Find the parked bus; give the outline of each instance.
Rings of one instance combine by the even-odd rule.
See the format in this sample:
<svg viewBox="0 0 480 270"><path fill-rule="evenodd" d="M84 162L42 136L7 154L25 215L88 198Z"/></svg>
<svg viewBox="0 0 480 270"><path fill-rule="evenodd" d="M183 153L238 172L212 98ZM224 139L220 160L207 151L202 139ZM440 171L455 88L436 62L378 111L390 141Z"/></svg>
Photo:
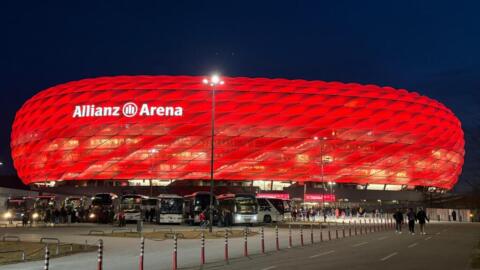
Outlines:
<svg viewBox="0 0 480 270"><path fill-rule="evenodd" d="M3 214L2 218L9 221L16 220L22 220L22 217L27 213L29 209L32 205L30 204L31 198L27 197L9 197L5 202L5 207L6 211Z"/></svg>
<svg viewBox="0 0 480 270"><path fill-rule="evenodd" d="M32 217L34 221L42 221L49 222L53 221L52 218L53 213L57 205L56 198L54 195L40 195L36 197L35 196L35 200L33 208L33 212Z"/></svg>
<svg viewBox="0 0 480 270"><path fill-rule="evenodd" d="M184 200L181 196L173 194L162 194L158 196L158 205L156 213L157 213L157 223L174 223L179 224L183 223L184 218Z"/></svg>
<svg viewBox="0 0 480 270"><path fill-rule="evenodd" d="M248 224L253 225L258 223L257 217L258 211L258 203L256 198L254 194L249 194L241 193L239 194L225 194L217 196L219 217L219 221L221 225L228 226L238 224Z"/></svg>
<svg viewBox="0 0 480 270"><path fill-rule="evenodd" d="M208 210L210 203L210 192L196 192L192 194L185 196L184 199L185 204L184 207L184 219L186 223L192 225L201 223L200 222L199 214L204 211ZM216 199L213 195L213 202L214 208L216 204ZM207 212L207 220L209 214Z"/></svg>
<svg viewBox="0 0 480 270"><path fill-rule="evenodd" d="M136 221L143 220L144 216L142 215L144 214L142 210L142 203L147 197L141 195L135 194L131 194L127 195L122 195L120 201L120 211L123 211L125 218L125 222L132 221Z"/></svg>
<svg viewBox="0 0 480 270"><path fill-rule="evenodd" d="M98 193L93 196L91 204L89 210L88 219L90 222L109 223L113 222L115 210L118 203L118 196L112 193Z"/></svg>
<svg viewBox="0 0 480 270"><path fill-rule="evenodd" d="M291 216L290 211L290 206L288 201L280 199L274 198L257 198L259 206L258 214L257 218L259 222L267 223L276 222L282 222L286 220L289 220Z"/></svg>

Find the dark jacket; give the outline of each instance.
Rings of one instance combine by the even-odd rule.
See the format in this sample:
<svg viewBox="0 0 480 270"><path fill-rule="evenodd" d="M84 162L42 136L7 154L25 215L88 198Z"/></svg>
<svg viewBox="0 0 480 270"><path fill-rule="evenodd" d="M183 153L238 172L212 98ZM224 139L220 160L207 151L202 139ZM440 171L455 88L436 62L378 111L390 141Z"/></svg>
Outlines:
<svg viewBox="0 0 480 270"><path fill-rule="evenodd" d="M427 216L425 211L424 210L420 210L417 214L417 218L420 224L425 224L427 220L428 222L429 220Z"/></svg>
<svg viewBox="0 0 480 270"><path fill-rule="evenodd" d="M399 211L398 211L394 213L393 217L397 223L399 223L403 222L403 213Z"/></svg>

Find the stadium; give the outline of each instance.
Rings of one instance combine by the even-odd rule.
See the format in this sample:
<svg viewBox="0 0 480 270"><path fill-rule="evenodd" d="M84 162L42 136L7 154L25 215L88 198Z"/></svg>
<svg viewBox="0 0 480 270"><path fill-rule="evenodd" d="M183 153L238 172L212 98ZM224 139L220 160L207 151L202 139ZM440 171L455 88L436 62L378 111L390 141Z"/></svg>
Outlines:
<svg viewBox="0 0 480 270"><path fill-rule="evenodd" d="M460 120L446 107L437 101L406 90L352 83L236 77L224 77L221 85L203 84L204 77L195 76L115 76L80 80L55 86L42 91L27 101L16 114L11 135L12 158L19 176L24 183L39 188L47 188L81 192L122 189L136 189L142 192L161 193L166 190L184 194L197 190L206 190L211 176L212 163L216 188L225 190L248 189L275 194L289 193L289 197L315 198L325 200L327 196L346 201L411 199L410 190L444 191L452 189L461 173L464 157L464 140Z"/></svg>

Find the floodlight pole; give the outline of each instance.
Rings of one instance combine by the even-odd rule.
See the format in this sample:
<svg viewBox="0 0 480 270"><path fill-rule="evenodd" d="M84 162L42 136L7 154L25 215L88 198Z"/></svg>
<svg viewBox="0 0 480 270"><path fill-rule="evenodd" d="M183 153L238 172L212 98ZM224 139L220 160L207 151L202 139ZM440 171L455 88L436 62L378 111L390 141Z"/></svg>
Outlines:
<svg viewBox="0 0 480 270"><path fill-rule="evenodd" d="M211 117L211 154L210 175L210 188L209 219L209 232L212 232L213 220L213 204L214 182L214 146L215 124L215 87L212 83L212 97L211 110L212 108Z"/></svg>
<svg viewBox="0 0 480 270"><path fill-rule="evenodd" d="M212 99L211 104L211 144L210 177L210 192L209 215L209 232L212 232L213 220L214 216L213 213L214 207L213 203L214 197L214 148L215 124L215 86L219 84L221 85L225 83L219 78L219 76L214 74L208 79L203 79L203 83L207 85L211 86L212 93L211 98Z"/></svg>

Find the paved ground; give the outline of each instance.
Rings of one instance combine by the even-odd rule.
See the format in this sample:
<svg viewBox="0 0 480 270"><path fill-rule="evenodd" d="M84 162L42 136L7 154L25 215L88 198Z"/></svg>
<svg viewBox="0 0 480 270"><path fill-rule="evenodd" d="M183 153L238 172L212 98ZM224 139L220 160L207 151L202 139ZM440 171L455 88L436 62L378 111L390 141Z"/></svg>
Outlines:
<svg viewBox="0 0 480 270"><path fill-rule="evenodd" d="M428 235L424 236L417 235L413 236L405 234L397 235L391 230L372 233L349 237L349 228L345 229L346 239L328 241L328 234L325 228L321 231L325 242L320 243L320 230L318 225L314 227L314 241L319 244L310 245L310 228L303 229L305 246L300 248L300 229L292 229L292 243L295 248L288 249L288 228L279 229L279 236L281 251L275 253L275 232L273 228L265 228L265 243L267 255L260 255L260 236L250 237L248 243L250 257L243 259L243 239L236 238L229 241L230 264L226 265L223 261L224 255L224 239L206 240L206 259L209 263L202 269L247 269L251 270L290 269L300 266L306 269L369 269L434 269L466 269L471 251L480 238L480 224L431 224L428 228ZM41 237L57 237L63 242L94 243L101 237L104 241L104 269L109 270L138 269L139 238L119 238L83 235L94 229L100 229L111 232L112 226L87 225L80 226L49 228L1 228L1 232L10 235L18 235L24 240L37 240ZM173 240L157 241L147 240L145 246L145 269L171 269ZM96 252L90 252L54 259L50 263L50 269L96 269ZM199 268L200 240L178 240L178 267L183 268ZM41 269L43 262L20 263L0 267L0 269ZM336 238L336 231L334 226L330 228L332 239ZM336 228L340 239L343 235L342 226ZM173 226L173 228L186 229L192 227ZM164 228L169 226L155 226L155 228ZM147 226L146 230L151 230L153 226ZM351 230L354 236L354 229L352 225ZM259 230L259 226L252 229Z"/></svg>
<svg viewBox="0 0 480 270"><path fill-rule="evenodd" d="M469 269L470 256L473 249L480 239L480 224L433 224L428 226L428 235L395 234L390 231L323 243L301 248L295 248L252 258L237 259L228 265L218 263L209 265L202 269L224 269L275 270L299 268L304 269L366 269L387 269L391 270L418 269L434 269L438 270Z"/></svg>

